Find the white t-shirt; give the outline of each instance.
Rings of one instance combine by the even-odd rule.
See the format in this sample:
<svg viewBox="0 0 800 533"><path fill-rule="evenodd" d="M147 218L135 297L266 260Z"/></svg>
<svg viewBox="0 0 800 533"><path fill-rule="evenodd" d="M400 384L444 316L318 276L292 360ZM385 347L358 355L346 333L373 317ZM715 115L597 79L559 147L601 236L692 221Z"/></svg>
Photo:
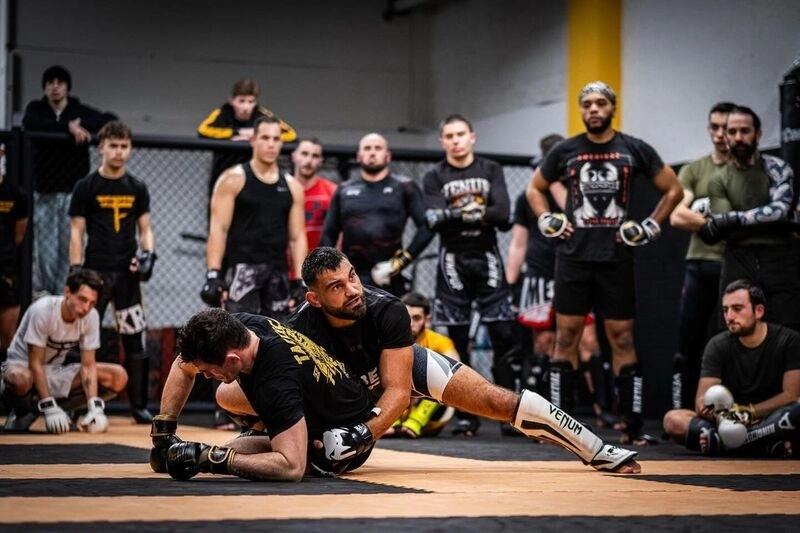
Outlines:
<svg viewBox="0 0 800 533"><path fill-rule="evenodd" d="M61 315L61 306L65 296L45 296L34 302L25 313L8 350L8 362L28 363L28 344L45 348L44 365L62 365L70 349L79 346L81 350L97 350L100 346L99 315L94 308L86 317L65 323Z"/></svg>

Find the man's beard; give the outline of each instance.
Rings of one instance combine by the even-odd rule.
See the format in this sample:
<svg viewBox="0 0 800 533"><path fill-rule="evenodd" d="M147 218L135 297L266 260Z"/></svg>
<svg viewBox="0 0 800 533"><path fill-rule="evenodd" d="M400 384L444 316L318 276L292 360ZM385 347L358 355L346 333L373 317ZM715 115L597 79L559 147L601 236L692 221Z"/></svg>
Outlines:
<svg viewBox="0 0 800 533"><path fill-rule="evenodd" d="M356 308L349 308L345 306L339 307L329 307L327 306L323 308L326 313L336 318L348 320L357 320L362 318L366 315L367 309L367 305L362 293L360 297L361 302Z"/></svg>
<svg viewBox="0 0 800 533"><path fill-rule="evenodd" d="M388 164L373 164L375 165L362 164L361 169L367 174L372 175L376 175L382 171L387 168Z"/></svg>
<svg viewBox="0 0 800 533"><path fill-rule="evenodd" d="M611 114L603 120L599 126L590 126L588 121L584 120L585 127L589 133L595 134L599 134L605 132L610 126L613 119L613 114Z"/></svg>
<svg viewBox="0 0 800 533"><path fill-rule="evenodd" d="M756 328L756 323L755 321L748 326L742 326L736 331L731 331L729 330L732 335L736 337L746 337L754 333Z"/></svg>
<svg viewBox="0 0 800 533"><path fill-rule="evenodd" d="M757 143L748 144L742 143L738 143L728 148L731 155L738 163L742 164L749 163L751 158L757 149Z"/></svg>

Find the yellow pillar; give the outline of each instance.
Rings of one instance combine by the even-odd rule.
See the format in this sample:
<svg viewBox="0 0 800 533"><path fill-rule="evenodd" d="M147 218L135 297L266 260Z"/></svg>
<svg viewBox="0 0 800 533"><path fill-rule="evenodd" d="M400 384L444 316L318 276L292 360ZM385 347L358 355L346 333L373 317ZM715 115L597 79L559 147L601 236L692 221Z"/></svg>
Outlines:
<svg viewBox="0 0 800 533"><path fill-rule="evenodd" d="M584 132L585 128L581 118L578 97L581 88L587 83L594 80L601 80L611 86L618 95L621 89L621 44L622 0L569 0L567 19L567 71L566 80L567 102L567 130L569 136ZM622 97L618 101L613 127L619 130Z"/></svg>

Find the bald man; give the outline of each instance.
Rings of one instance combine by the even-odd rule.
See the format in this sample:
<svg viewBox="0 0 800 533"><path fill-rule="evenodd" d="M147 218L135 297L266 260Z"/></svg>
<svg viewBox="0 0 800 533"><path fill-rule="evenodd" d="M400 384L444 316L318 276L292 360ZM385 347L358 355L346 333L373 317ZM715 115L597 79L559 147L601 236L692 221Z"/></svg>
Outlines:
<svg viewBox="0 0 800 533"><path fill-rule="evenodd" d="M362 283L380 287L398 296L402 296L407 290L404 277L400 275L401 271L420 255L433 238L433 234L427 226L420 187L410 178L390 173L391 153L386 139L378 133L369 133L360 140L356 158L360 168L360 175L341 184L333 195L325 221L319 246L336 246L341 235L341 249L350 259ZM408 246L403 246L403 232L410 217L416 226L416 231Z"/></svg>

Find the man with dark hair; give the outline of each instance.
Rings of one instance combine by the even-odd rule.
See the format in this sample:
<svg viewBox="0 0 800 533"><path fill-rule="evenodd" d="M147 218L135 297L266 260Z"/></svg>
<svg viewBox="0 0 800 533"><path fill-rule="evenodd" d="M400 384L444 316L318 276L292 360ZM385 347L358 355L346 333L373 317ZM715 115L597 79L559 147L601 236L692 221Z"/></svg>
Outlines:
<svg viewBox="0 0 800 533"><path fill-rule="evenodd" d="M212 308L197 313L181 328L176 344L176 356L164 387L160 414L156 416L152 426L153 447L150 458L151 468L158 473L168 472L175 479L186 480L201 472L233 475L254 480L278 480L299 481L305 475L338 475L357 468L367 460L374 444L370 442L336 458L324 454L323 442L335 440L336 436L328 430L337 426L351 426L367 431L363 423L372 416L372 403L366 390L344 365L307 337L282 325L272 318L242 313L231 314L221 309ZM248 431L222 447L195 442L184 442L176 436L178 417L184 406L198 372L220 381L220 403L241 422L248 426ZM237 395L225 394L226 387L235 387Z"/></svg>
<svg viewBox="0 0 800 533"><path fill-rule="evenodd" d="M728 114L736 105L730 102L717 102L709 111L707 128L713 147L710 154L681 167L678 176L684 191L683 199L670 215L671 226L692 232L686 256L686 266L681 298L679 321L679 347L673 361L672 388L672 408L693 407L703 348L709 337L720 330L715 311L718 307L720 275L724 246L722 242L712 245L705 244L697 232L703 228L710 213L709 186L712 176L728 162L730 154L725 138L725 128Z"/></svg>
<svg viewBox="0 0 800 533"><path fill-rule="evenodd" d="M106 123L117 118L113 114L99 111L82 103L78 98L70 95L72 80L70 72L62 66L54 65L44 71L41 82L44 95L41 99L31 101L26 107L22 121L23 128L28 131L70 134L70 140L37 139L33 141L34 208L33 213L33 292L58 294L67 275L68 265L69 228L68 211L70 195L76 182L88 174L90 167L88 146L92 136Z"/></svg>
<svg viewBox="0 0 800 533"><path fill-rule="evenodd" d="M728 330L713 337L706 346L693 410L674 409L667 412L663 420L664 431L688 448L708 454L737 453L770 457L792 457L800 451L800 335L794 330L763 320L767 303L763 290L747 280L736 280L726 286L722 298L722 311Z"/></svg>
<svg viewBox="0 0 800 533"><path fill-rule="evenodd" d="M762 287L770 304L766 312L765 320L785 325L800 332L800 280L798 276L798 260L793 233L796 214L793 210L794 173L790 165L782 159L758 152L758 143L761 136L761 121L753 110L744 106L736 106L728 114L724 135L732 157L709 182L710 215L698 233L709 245L725 239L726 245L722 263L721 280L722 287L736 279L746 279Z"/></svg>
<svg viewBox="0 0 800 533"><path fill-rule="evenodd" d="M494 357L492 372L495 383L506 388L515 389L514 373L511 363L513 350L512 327L515 317L512 306L512 294L505 277L502 257L497 246L497 231L507 231L510 227L510 202L502 167L496 162L476 156L473 151L476 137L472 124L464 117L456 114L447 117L440 123L440 142L446 157L423 176L423 188L428 224L441 237L432 324L446 327L465 363L469 364L469 331L472 318L472 304L476 303L481 322L487 327ZM475 435L480 421L470 414L458 413L459 420L454 432L466 436Z"/></svg>
<svg viewBox="0 0 800 533"><path fill-rule="evenodd" d="M114 318L125 355L124 364L129 376L128 393L131 414L137 423L150 423L153 417L147 408L149 396L149 363L143 342L146 323L140 283L150 279L156 258L150 212L150 197L146 184L129 173L126 166L132 150L132 132L128 126L117 120L104 125L98 136L98 148L102 157L100 167L75 185L70 206L71 228L69 263L71 268L83 266L97 270L103 278L104 286L97 303L97 310L102 320L109 303L113 302Z"/></svg>
<svg viewBox="0 0 800 533"><path fill-rule="evenodd" d="M326 216L337 184L319 175L318 173L324 162L322 141L314 137L300 139L291 155L293 166L293 172L292 177L302 185L304 193L305 226L308 250L318 247L321 238ZM294 279L295 270L292 266L289 270L290 279Z"/></svg>
<svg viewBox="0 0 800 533"><path fill-rule="evenodd" d="M103 280L96 272L86 269L75 269L68 275L62 296L46 296L35 301L25 313L8 351L8 360L2 364L2 397L11 409L4 427L4 431L25 431L42 412L46 419L46 428L49 433L62 433L70 430L71 423L66 411L85 406L89 411L79 422L79 427L90 432L105 432L108 426L102 396L109 400L124 388L127 381L126 371L119 364L96 362L95 353L100 346L98 314L94 308L103 289ZM75 347L80 349L80 362L64 364L68 352Z"/></svg>
<svg viewBox="0 0 800 533"><path fill-rule="evenodd" d="M201 291L202 300L210 306L223 306L230 311L269 315L281 321L288 316L291 300L301 299L300 266L307 252L303 187L297 180L287 178L279 171L278 158L282 145L280 120L274 117L260 117L255 123L255 132L250 142L254 150L250 161L227 169L220 177L211 199L211 216L206 254L207 272L206 281ZM296 281L290 286L288 276L286 254L287 247L290 253ZM226 272L222 271L223 257L227 257L228 267Z"/></svg>
<svg viewBox="0 0 800 533"><path fill-rule="evenodd" d="M635 295L634 290L634 247L645 245L659 238L661 224L682 198L682 190L673 171L647 143L613 129L612 122L616 109L616 95L611 87L599 80L585 85L578 98L587 132L572 137L556 145L536 171L527 189L528 199L537 218L540 231L547 237L558 239L555 275L556 346L549 376L560 383L559 394L551 396L551 401L563 409L568 409L578 361L578 347L587 313L593 310L602 318L612 354L612 371L616 377L620 410L625 426L621 442L637 445L653 444L658 441L643 432L644 381L634 344ZM630 218L636 188L644 181L650 181L663 195L649 216L641 221ZM545 194L555 182L562 182L568 189L565 213L550 212Z"/></svg>
<svg viewBox="0 0 800 533"><path fill-rule="evenodd" d="M233 84L230 97L226 103L215 109L202 121L197 130L198 137L216 140L248 141L253 137L255 121L261 117L277 117L271 110L259 104L260 87L256 82L250 79L240 79ZM243 151L233 151L215 150L209 186L209 198L213 192L214 184L225 169L247 161L250 153ZM286 142L293 142L297 136L295 131L288 123L278 118L281 131L281 141Z"/></svg>
<svg viewBox="0 0 800 533"><path fill-rule="evenodd" d="M244 312L267 315L283 321L297 303L303 299L303 290L300 278L300 266L307 252L303 187L299 181L280 172L278 158L283 145L281 123L277 117L263 116L254 121L254 135L249 140L253 154L249 161L229 168L220 175L210 200L210 220L206 256L207 271L205 282L200 293L201 299L210 306L221 306L232 312ZM215 413L215 428L230 429L230 421L218 409ZM288 274L287 249L293 273L291 281ZM224 260L228 267L223 270Z"/></svg>
<svg viewBox="0 0 800 533"><path fill-rule="evenodd" d="M432 400L472 414L508 423L527 436L549 441L573 453L595 469L623 473L636 473L641 469L634 459L636 453L605 444L587 428L534 392L526 390L519 394L491 383L470 367L413 343L408 312L399 300L385 291L363 286L353 266L344 254L331 247L319 247L310 252L303 265L303 279L307 287L306 302L290 319L289 326L306 335L346 365L369 389L380 412L366 423L369 433L347 430L347 441L371 442L383 435L395 422L407 407L412 396ZM339 447L326 444L326 451L337 454Z"/></svg>
<svg viewBox="0 0 800 533"><path fill-rule="evenodd" d="M352 259L358 274L364 283L381 287L398 296L406 292L406 284L401 272L419 256L434 237L426 223L421 191L412 179L392 173L390 169L391 156L386 139L380 134L370 133L361 138L356 158L360 166L359 175L341 184L333 195L325 221L320 246L336 246L341 236L341 248ZM403 244L403 233L410 218L416 226L416 232L408 245Z"/></svg>

